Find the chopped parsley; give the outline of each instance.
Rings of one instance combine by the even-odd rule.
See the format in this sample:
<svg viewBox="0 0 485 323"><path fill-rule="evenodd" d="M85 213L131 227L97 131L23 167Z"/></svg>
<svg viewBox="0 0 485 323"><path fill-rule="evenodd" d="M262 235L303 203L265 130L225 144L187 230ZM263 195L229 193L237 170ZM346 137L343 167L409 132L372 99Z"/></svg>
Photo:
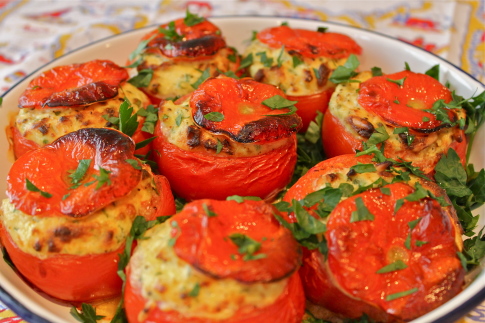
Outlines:
<svg viewBox="0 0 485 323"><path fill-rule="evenodd" d="M290 111L286 113L278 114L281 115L289 115L294 114L297 110L294 104L298 102L299 101L294 101L288 100L285 98L279 95L275 95L271 97L262 101L261 103L266 106L270 108L272 110L289 109Z"/></svg>
<svg viewBox="0 0 485 323"><path fill-rule="evenodd" d="M244 261L256 260L261 259L266 257L266 254L262 253L256 254L261 248L261 243L260 243L244 234L238 233L234 233L228 236L231 241L238 247L238 253L242 255Z"/></svg>
<svg viewBox="0 0 485 323"><path fill-rule="evenodd" d="M203 71L202 72L198 79L192 84L191 85L192 88L196 89L207 79L211 76L210 71L210 66Z"/></svg>
<svg viewBox="0 0 485 323"><path fill-rule="evenodd" d="M72 186L71 185L70 189L74 189L78 187L85 176L90 166L92 160L90 159L83 159L79 161L78 165L75 171L69 171L70 173L69 177L71 178L71 182Z"/></svg>
<svg viewBox="0 0 485 323"><path fill-rule="evenodd" d="M153 77L153 73L154 73L152 69L143 69L139 71L138 70L138 74L129 79L128 82L136 87L148 87Z"/></svg>
<svg viewBox="0 0 485 323"><path fill-rule="evenodd" d="M164 35L164 39L165 38L171 41L176 42L183 40L183 35L178 34L176 30L175 23L176 22L172 21L168 23L166 28L158 28L158 32Z"/></svg>
<svg viewBox="0 0 485 323"><path fill-rule="evenodd" d="M360 82L357 80L353 80L351 79L359 73L355 71L360 64L360 63L356 55L351 54L343 66L339 66L334 70L329 79L332 82L336 84L352 82Z"/></svg>
<svg viewBox="0 0 485 323"><path fill-rule="evenodd" d="M399 86L403 86L404 82L406 78L405 76L404 78L397 80L392 79L388 78L386 78L387 81L397 84Z"/></svg>
<svg viewBox="0 0 485 323"><path fill-rule="evenodd" d="M377 274L387 273L395 271L404 269L408 267L406 263L405 263L401 260L396 260L396 261L385 266L376 271Z"/></svg>
<svg viewBox="0 0 485 323"><path fill-rule="evenodd" d="M392 294L386 296L386 301L390 301L403 297L410 295L417 292L420 289L416 288L412 288L412 289L396 293Z"/></svg>
<svg viewBox="0 0 485 323"><path fill-rule="evenodd" d="M26 178L25 180L26 182L26 188L28 191L35 192L39 192L41 196L45 197L46 198L51 198L52 196L53 195L40 189L33 184L30 180Z"/></svg>
<svg viewBox="0 0 485 323"><path fill-rule="evenodd" d="M204 203L203 202L202 207L205 213L208 217L213 217L218 215L213 211L212 207L208 206L208 205Z"/></svg>
<svg viewBox="0 0 485 323"><path fill-rule="evenodd" d="M357 197L355 200L356 207L357 209L351 213L350 221L351 223L361 221L367 220L372 221L374 220L374 216L368 209L365 205L363 200L361 197Z"/></svg>
<svg viewBox="0 0 485 323"><path fill-rule="evenodd" d="M75 319L80 322L87 323L95 323L99 320L103 319L105 316L100 315L96 315L96 309L91 305L86 303L82 303L81 305L81 309L80 311L74 306L71 307L70 312L71 316Z"/></svg>
<svg viewBox="0 0 485 323"><path fill-rule="evenodd" d="M219 112L211 112L204 115L204 118L210 121L216 122L220 122L224 120L224 118L225 118L223 114Z"/></svg>
<svg viewBox="0 0 485 323"><path fill-rule="evenodd" d="M142 108L138 110L136 114L141 117L145 117L145 119L141 130L148 133L153 134L154 132L155 127L156 123L158 120L158 109L157 107L156 109L154 105L149 105L144 109Z"/></svg>
<svg viewBox="0 0 485 323"><path fill-rule="evenodd" d="M196 25L205 21L205 18L203 17L198 16L197 14L192 14L187 8L186 12L186 16L184 19L184 23L185 25L190 27Z"/></svg>

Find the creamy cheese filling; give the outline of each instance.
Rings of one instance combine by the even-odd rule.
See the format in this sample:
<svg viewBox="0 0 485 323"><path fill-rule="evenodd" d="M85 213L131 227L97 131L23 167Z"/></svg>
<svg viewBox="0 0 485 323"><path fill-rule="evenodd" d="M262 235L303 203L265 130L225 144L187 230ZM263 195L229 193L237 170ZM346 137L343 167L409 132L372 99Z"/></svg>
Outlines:
<svg viewBox="0 0 485 323"><path fill-rule="evenodd" d="M197 88L197 82L204 72L209 69L209 77L232 70L236 70L235 56L232 50L228 48L223 48L216 54L208 59L192 60L179 60L175 61L162 55L146 54L143 57L143 64L153 69L153 76L147 88L148 93L158 98L171 99L180 97L191 92ZM235 57L231 61L230 57Z"/></svg>
<svg viewBox="0 0 485 323"><path fill-rule="evenodd" d="M128 195L89 215L81 218L59 217L43 217L28 215L17 209L6 198L2 202L0 220L10 235L14 243L24 252L40 258L46 258L52 255L59 254L84 255L105 253L116 250L123 244L131 228L133 220L137 215L146 216L153 215L157 209L158 191L150 171L144 165L143 178L139 183Z"/></svg>
<svg viewBox="0 0 485 323"><path fill-rule="evenodd" d="M355 118L367 121L376 129L380 127L384 127L389 137L385 142L385 148L395 156L401 156L406 155L406 161L416 162L429 160L439 158L442 154L446 153L450 145L454 140L454 136L456 132L456 128L443 128L436 132L423 136L423 140L410 145L404 143L399 134L394 134L395 127L387 123L377 115L370 113L358 104L358 95L359 83L347 83L338 85L330 100L328 109L332 115L338 119L348 133L352 134L357 140L362 141L367 139L362 137L352 125L350 119ZM362 83L372 77L372 73L367 71L359 74L355 79L360 80ZM464 117L463 114L460 118Z"/></svg>
<svg viewBox="0 0 485 323"><path fill-rule="evenodd" d="M335 85L330 82L323 82L326 84L319 84L317 74L321 65L324 64L328 69L332 71L346 62L347 58L337 59L333 59L326 57L309 58L305 57L300 57L300 63L296 63L293 57L286 50L272 48L256 39L247 47L244 53L244 58L252 54L253 62L249 69L250 76L255 77L259 73L264 73L263 83L268 83L276 86L283 90L287 95L298 96L308 95L318 93Z"/></svg>
<svg viewBox="0 0 485 323"><path fill-rule="evenodd" d="M270 152L283 146L291 144L294 140L292 136L278 140L274 142L265 142L264 144L252 143L240 143L233 140L225 134L214 133L198 126L193 119L192 115L192 111L189 105L189 97L183 102L177 105L171 101L165 101L160 108L159 114L160 126L163 134L168 142L184 150L201 153L209 153L215 156L226 157L226 156L239 157L249 157L261 155ZM197 141L195 144L192 136L194 135L191 129L197 128Z"/></svg>
<svg viewBox="0 0 485 323"><path fill-rule="evenodd" d="M138 240L139 243L130 261L130 283L136 288L141 288L142 296L150 301L145 307L157 306L164 311L173 310L182 313L186 317L196 317L211 320L221 320L230 318L240 309L249 312L273 304L282 293L288 283L288 279L270 283L261 283L243 284L231 279L215 279L201 273L186 262L178 258L173 249L173 240L171 236L172 224L168 221L149 230L145 235L146 239ZM140 318L144 315L142 311Z"/></svg>
<svg viewBox="0 0 485 323"><path fill-rule="evenodd" d="M102 116L113 117L118 117L120 105L126 98L132 105L135 114L140 108L146 107L150 102L147 96L130 83L125 82L119 90L118 96L109 100L92 104L88 106L80 107L49 108L41 109L24 108L20 109L15 121L15 125L18 129L22 136L36 143L41 146L51 143L56 139L66 134L82 128L94 128L109 127L110 123Z"/></svg>

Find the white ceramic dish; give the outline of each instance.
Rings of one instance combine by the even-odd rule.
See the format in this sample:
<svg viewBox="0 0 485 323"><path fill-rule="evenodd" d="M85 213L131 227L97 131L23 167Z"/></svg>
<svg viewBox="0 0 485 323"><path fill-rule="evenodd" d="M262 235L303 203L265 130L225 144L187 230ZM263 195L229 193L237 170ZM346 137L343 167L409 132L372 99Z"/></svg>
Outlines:
<svg viewBox="0 0 485 323"><path fill-rule="evenodd" d="M316 30L318 26L329 27L329 31L344 33L354 38L363 48L363 57L360 68L364 70L378 65L386 74L402 70L406 61L413 71L422 72L440 63L441 83L448 82L457 93L467 98L484 90L485 86L463 71L446 61L421 49L395 39L373 32L325 22L269 17L224 17L210 19L221 28L228 43L242 51L254 31L281 24L286 20L292 27ZM109 59L121 65L125 64L128 56L136 47L141 37L155 26L124 33L86 46L57 59L35 72L4 95L3 103L0 109L0 129L5 129L9 121L9 117L17 111L17 99L31 79L43 71L55 66L83 62L93 59ZM20 279L4 261L0 260L0 299L26 320L30 322L76 322L69 313L69 308L51 302L34 291ZM444 322L452 322L464 315L485 299L485 274L481 271L477 278L460 294L439 308L412 322L415 323ZM3 132L0 139L0 199L5 198L6 177L13 160L7 156L9 144ZM477 134L471 161L479 169L485 167L485 126ZM485 223L483 206L478 212L481 216L480 227Z"/></svg>

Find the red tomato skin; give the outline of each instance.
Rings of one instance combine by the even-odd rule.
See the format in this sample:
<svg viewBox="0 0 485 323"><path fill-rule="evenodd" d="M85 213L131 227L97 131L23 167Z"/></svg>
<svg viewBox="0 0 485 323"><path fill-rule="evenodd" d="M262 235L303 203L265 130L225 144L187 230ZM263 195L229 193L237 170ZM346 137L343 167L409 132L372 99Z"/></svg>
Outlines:
<svg viewBox="0 0 485 323"><path fill-rule="evenodd" d="M328 109L324 115L321 132L322 136L322 143L326 157L329 158L347 154L354 154L356 150L362 150L362 143L344 129L344 127L335 116L334 117Z"/></svg>
<svg viewBox="0 0 485 323"><path fill-rule="evenodd" d="M281 147L268 153L257 156L240 158L222 157L217 157L207 154L203 154L186 151L166 141L158 125L154 133L157 138L153 142L153 148L156 152L153 157L159 167L161 174L167 177L175 194L187 200L192 200L204 198L218 199L220 200L232 195L249 196L257 196L263 199L270 200L290 182L296 162L296 137L289 145Z"/></svg>
<svg viewBox="0 0 485 323"><path fill-rule="evenodd" d="M39 145L32 141L22 136L17 127L11 126L10 128L9 126L8 136L10 137L15 159L17 159L24 154L32 150L34 150L40 147Z"/></svg>
<svg viewBox="0 0 485 323"><path fill-rule="evenodd" d="M322 135L322 143L325 154L328 158L346 154L353 154L358 150L362 150L362 142L355 138L351 133L347 132L343 125L340 122L328 109L324 116L321 133ZM460 139L452 141L450 148L454 149L460 158L462 165L466 166L466 161L467 141L466 136L463 130L457 130L455 137ZM432 174L435 165L429 165L429 160L415 161L412 165L421 167L426 174ZM385 147L384 151L384 155L389 158L396 158L396 154ZM406 160L406 156L398 156L405 160Z"/></svg>
<svg viewBox="0 0 485 323"><path fill-rule="evenodd" d="M331 280L325 268L325 264L324 257L317 249L311 250L303 247L303 262L299 272L306 298L312 303L323 307L335 313L346 313L347 318L358 318L364 313L383 322L392 321L391 317L377 307L352 298L342 292Z"/></svg>
<svg viewBox="0 0 485 323"><path fill-rule="evenodd" d="M1 225L1 240L12 261L21 275L36 288L50 296L60 300L71 302L91 302L96 300L107 299L121 294L122 279L117 275L119 254L123 252L124 244L121 247L114 251L102 254L81 256L69 255L59 255L51 256L45 259L41 259L24 252L15 245L5 228Z"/></svg>
<svg viewBox="0 0 485 323"><path fill-rule="evenodd" d="M211 320L194 317L186 317L181 313L174 311L163 311L155 306L151 307L146 313L140 314L144 310L147 300L141 295L140 291L130 281L128 268L127 275L127 279L124 296L125 305L128 322L133 323L147 323L151 322L164 323L180 323L184 322L199 323L244 323L265 322L300 323L305 311L305 297L298 272L296 272L289 277L287 286L280 297L272 304L264 308L251 310L249 313L240 312L236 312L234 316L230 318L222 320Z"/></svg>
<svg viewBox="0 0 485 323"><path fill-rule="evenodd" d="M317 116L317 111L320 111L323 115L327 110L329 101L331 96L335 89L335 86L319 93L303 96L295 96L287 95L287 99L291 101L299 101L294 105L298 109L296 113L301 117L302 121L302 127L299 131L303 133L306 132L311 121L314 121Z"/></svg>

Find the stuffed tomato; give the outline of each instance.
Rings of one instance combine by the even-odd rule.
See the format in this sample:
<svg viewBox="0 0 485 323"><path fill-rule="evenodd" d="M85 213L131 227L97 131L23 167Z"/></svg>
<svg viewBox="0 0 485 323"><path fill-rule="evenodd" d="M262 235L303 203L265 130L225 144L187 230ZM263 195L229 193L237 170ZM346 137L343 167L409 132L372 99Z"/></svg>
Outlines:
<svg viewBox="0 0 485 323"><path fill-rule="evenodd" d="M127 282L124 298L128 322L200 322L242 323L275 321L280 322L301 322L305 309L305 298L297 270L301 260L300 248L289 231L279 224L273 214L280 214L273 206L263 201L245 200L239 196L236 200L220 201L204 199L186 204L183 210L164 223L149 230L138 243L127 268Z"/></svg>
<svg viewBox="0 0 485 323"><path fill-rule="evenodd" d="M55 67L43 73L31 81L19 100L20 109L9 132L15 156L18 158L26 152L43 146L70 132L85 128L118 127L120 122L119 117L120 105L126 100L128 105L133 109L132 113L137 113L141 109L145 109L150 105L150 101L145 94L127 81L129 77L127 70L108 60L94 60L88 62ZM142 124L145 118L138 115L139 125L132 137L138 142L151 137L150 133L142 131Z"/></svg>
<svg viewBox="0 0 485 323"><path fill-rule="evenodd" d="M152 100L157 105L162 99L175 99L191 92L198 87L201 81L208 77L216 76L222 73L238 73L240 59L236 50L232 47L227 46L226 42L219 28L207 19L187 12L187 17L177 19L161 25L156 29L145 35L140 42L140 48L131 60L137 67L139 77L149 81L140 83L139 86Z"/></svg>
<svg viewBox="0 0 485 323"><path fill-rule="evenodd" d="M70 302L88 302L120 295L122 282L117 273L119 256L122 252L134 218L139 215L149 220L175 213L175 204L168 182L162 175L153 175L150 169L134 157L135 144L132 139L115 130L86 128L70 133L43 147L25 154L14 163L7 177L7 199L3 199L1 213L1 241L19 273L38 290L54 298Z"/></svg>
<svg viewBox="0 0 485 323"><path fill-rule="evenodd" d="M176 102L166 101L159 108L159 122L155 130L156 138L153 142L154 153L153 157L157 163L162 174L167 177L176 195L188 200L203 198L224 199L230 195L255 196L270 200L290 182L296 162L296 133L301 126L301 118L294 113L295 109L291 101L286 100L283 92L271 85L259 83L249 78L235 79L221 75L207 80L189 96Z"/></svg>
<svg viewBox="0 0 485 323"><path fill-rule="evenodd" d="M311 169L288 190L283 200L298 206L290 216L289 222L303 223L305 216L312 217L320 223L320 230L312 233L314 237L313 245L306 244L300 274L307 298L310 302L347 318L357 318L366 315L379 322L398 322L412 320L438 307L459 293L463 289L465 272L458 254L463 248L461 229L455 211L445 193L437 184L409 174L407 170L387 162L377 164L368 156L341 155L322 162Z"/></svg>
<svg viewBox="0 0 485 323"><path fill-rule="evenodd" d="M244 56L245 61L251 63L248 69L250 76L258 81L275 85L282 89L290 100L297 101L298 115L302 118L303 124L302 131L306 131L310 122L317 116L317 110L323 113L327 110L328 103L336 85L328 79L337 66L344 65L350 55L361 55L362 48L349 36L337 33L292 28L287 25L282 25L277 27L268 28L258 32L255 38L245 51Z"/></svg>
<svg viewBox="0 0 485 323"><path fill-rule="evenodd" d="M352 153L363 148L363 142L376 144L382 146L386 157L405 160L420 168L427 174L431 173L441 157L450 148L454 148L464 164L467 144L464 128L466 115L459 105L450 104L453 100L452 92L431 76L406 70L398 73L380 76L372 76L371 72L362 72L354 79L359 82L342 84L338 86L329 104L329 108L325 114L322 127L322 140L325 152L328 157ZM379 135L371 139L374 134Z"/></svg>

